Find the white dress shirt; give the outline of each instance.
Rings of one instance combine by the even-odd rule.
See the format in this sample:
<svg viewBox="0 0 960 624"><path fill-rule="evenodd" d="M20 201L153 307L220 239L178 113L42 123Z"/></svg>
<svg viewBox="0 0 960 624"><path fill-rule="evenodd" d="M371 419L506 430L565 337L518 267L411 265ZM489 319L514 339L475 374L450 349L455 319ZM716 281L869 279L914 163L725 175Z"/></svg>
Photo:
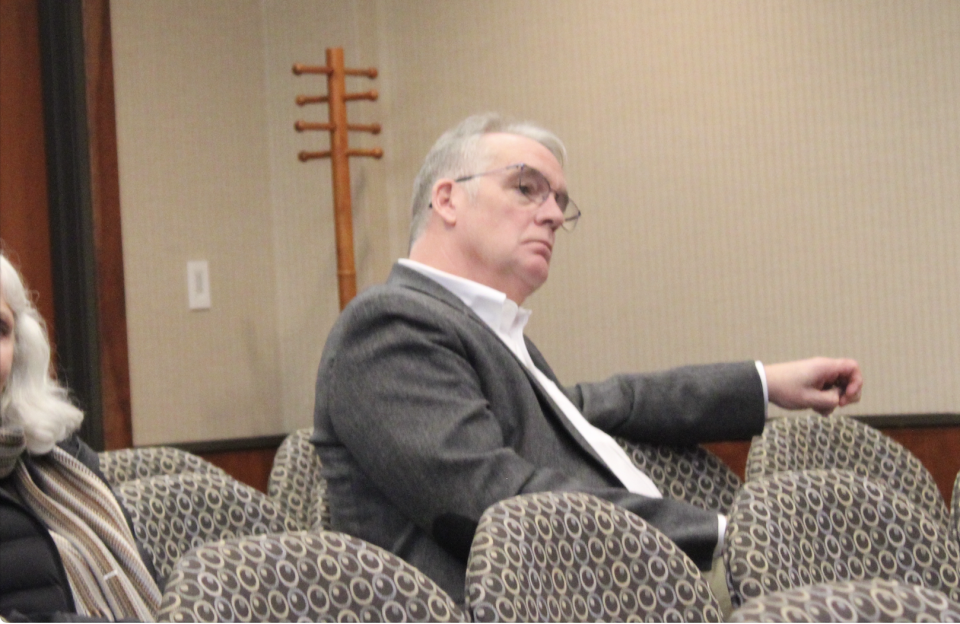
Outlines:
<svg viewBox="0 0 960 624"><path fill-rule="evenodd" d="M623 448L609 435L591 424L556 384L534 365L525 345L523 331L532 311L520 307L502 292L470 280L444 272L424 264L407 259L399 259L400 264L431 279L450 291L482 319L516 356L560 409L566 418L592 447L628 491L652 498L662 498L662 494L650 478L636 467ZM714 556L718 556L721 551L726 524L726 517L718 514L719 526L719 537ZM763 386L765 404L767 397L767 386L765 372L761 363L756 362Z"/></svg>

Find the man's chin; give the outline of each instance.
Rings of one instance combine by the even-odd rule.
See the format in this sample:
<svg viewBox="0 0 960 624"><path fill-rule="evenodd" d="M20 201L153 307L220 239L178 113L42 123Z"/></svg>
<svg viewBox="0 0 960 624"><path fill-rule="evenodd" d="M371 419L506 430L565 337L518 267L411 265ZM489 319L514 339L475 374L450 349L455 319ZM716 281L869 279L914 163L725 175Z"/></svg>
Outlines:
<svg viewBox="0 0 960 624"><path fill-rule="evenodd" d="M531 293L538 289L547 281L549 273L549 262L543 264L543 266L535 267L531 267L531 270L527 274L528 277L527 282L531 289Z"/></svg>

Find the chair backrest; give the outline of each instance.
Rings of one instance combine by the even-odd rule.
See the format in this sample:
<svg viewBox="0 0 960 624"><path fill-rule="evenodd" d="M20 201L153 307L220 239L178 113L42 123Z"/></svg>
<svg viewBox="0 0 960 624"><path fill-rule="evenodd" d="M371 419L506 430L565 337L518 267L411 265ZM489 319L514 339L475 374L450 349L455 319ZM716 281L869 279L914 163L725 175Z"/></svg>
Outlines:
<svg viewBox="0 0 960 624"><path fill-rule="evenodd" d="M721 621L720 607L694 563L670 540L633 513L591 495L581 493L551 492L515 496L492 506L482 514L469 556L466 580L466 605L474 621L595 621L600 620Z"/></svg>
<svg viewBox="0 0 960 624"><path fill-rule="evenodd" d="M634 464L652 480L664 496L684 501L708 510L727 514L743 481L720 458L701 446L666 446L632 442L617 438L618 443L626 450Z"/></svg>
<svg viewBox="0 0 960 624"><path fill-rule="evenodd" d="M872 579L863 581L814 585L765 595L751 600L729 615L727 622L788 622L792 623L813 622L960 622L960 604L940 592L895 581Z"/></svg>
<svg viewBox="0 0 960 624"><path fill-rule="evenodd" d="M268 483L268 495L279 503L286 512L298 520L304 527L314 529L330 529L332 525L326 492L327 484L321 473L322 467L321 461L309 439L312 433L312 428L304 428L293 432L286 437L276 453Z"/></svg>
<svg viewBox="0 0 960 624"><path fill-rule="evenodd" d="M100 452L99 457L101 471L112 486L132 480L164 474L178 474L188 472L226 474L222 469L194 454L172 447L149 447L131 448Z"/></svg>
<svg viewBox="0 0 960 624"><path fill-rule="evenodd" d="M210 473L186 473L178 475L160 475L123 483L114 488L115 495L130 515L136 538L153 559L154 566L161 579L166 577L178 559L189 550L208 542L232 537L299 530L303 528L279 508L277 504L262 493L224 474Z"/></svg>
<svg viewBox="0 0 960 624"><path fill-rule="evenodd" d="M958 569L960 554L947 529L925 511L881 481L874 481L847 471L819 471L780 472L764 479L746 482L740 491L728 520L723 553L733 607L739 607L747 600L768 593L815 584L876 578L900 581L943 592L955 599L960 595Z"/></svg>
<svg viewBox="0 0 960 624"><path fill-rule="evenodd" d="M954 482L951 499L950 514L950 529L956 541L960 542L960 472L958 472Z"/></svg>
<svg viewBox="0 0 960 624"><path fill-rule="evenodd" d="M949 512L933 477L917 458L904 446L875 429L852 418L840 416L822 417L813 413L769 419L762 435L754 438L748 454L745 474L747 482L781 471L816 469L852 470L860 475L883 481L924 508L939 522L948 523Z"/></svg>
<svg viewBox="0 0 960 624"><path fill-rule="evenodd" d="M209 543L194 550L180 559L166 582L157 621L354 621L358 622L427 621L438 622L465 621L463 612L444 591L417 569L381 548L345 534L323 531L251 536Z"/></svg>

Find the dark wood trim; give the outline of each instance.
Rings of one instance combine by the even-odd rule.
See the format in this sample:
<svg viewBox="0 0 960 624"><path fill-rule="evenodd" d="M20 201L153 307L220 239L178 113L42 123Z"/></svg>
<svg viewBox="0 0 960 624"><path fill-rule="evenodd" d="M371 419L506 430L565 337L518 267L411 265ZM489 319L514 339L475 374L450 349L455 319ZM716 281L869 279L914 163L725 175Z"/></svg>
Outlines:
<svg viewBox="0 0 960 624"><path fill-rule="evenodd" d="M90 187L97 280L97 306L99 313L99 341L103 437L105 449L127 448L133 444L130 378L123 259L118 159L110 10L109 0L84 0L82 4L85 60L87 117L89 131Z"/></svg>
<svg viewBox="0 0 960 624"><path fill-rule="evenodd" d="M269 485L269 479L277 449L287 436L283 434L279 435L234 439L229 439L183 443L176 443L167 445L196 454L216 465L238 480L266 493Z"/></svg>
<svg viewBox="0 0 960 624"><path fill-rule="evenodd" d="M932 413L930 414L907 414L885 415L856 415L850 417L870 426L880 429L943 427L960 426L960 413Z"/></svg>
<svg viewBox="0 0 960 624"><path fill-rule="evenodd" d="M269 448L277 449L287 436L287 434L243 438L214 440L193 442L173 443L166 445L196 454L240 451Z"/></svg>
<svg viewBox="0 0 960 624"><path fill-rule="evenodd" d="M194 442L172 443L157 445L177 448L195 454L219 467L239 481L266 493L269 485L269 478L277 450L288 434Z"/></svg>
<svg viewBox="0 0 960 624"><path fill-rule="evenodd" d="M265 493L269 490L269 479L277 449L268 447L266 448L217 452L197 453L203 458L222 469L239 481Z"/></svg>
<svg viewBox="0 0 960 624"><path fill-rule="evenodd" d="M744 479L747 456L750 448L751 441L728 441L703 444L702 446L716 455L733 470L734 473L742 480Z"/></svg>
<svg viewBox="0 0 960 624"><path fill-rule="evenodd" d="M878 430L902 445L918 458L930 473L937 485L945 502L950 503L955 479L960 471L960 421L954 413L904 416L856 417L860 421ZM704 444L703 446L720 457L740 478L744 478L746 462L751 441L733 441Z"/></svg>
<svg viewBox="0 0 960 624"><path fill-rule="evenodd" d="M79 433L89 445L98 451L104 449L103 436L95 254L90 189L90 172L81 6L78 0L39 0L39 24L46 146L51 259L54 288L58 375L86 415Z"/></svg>

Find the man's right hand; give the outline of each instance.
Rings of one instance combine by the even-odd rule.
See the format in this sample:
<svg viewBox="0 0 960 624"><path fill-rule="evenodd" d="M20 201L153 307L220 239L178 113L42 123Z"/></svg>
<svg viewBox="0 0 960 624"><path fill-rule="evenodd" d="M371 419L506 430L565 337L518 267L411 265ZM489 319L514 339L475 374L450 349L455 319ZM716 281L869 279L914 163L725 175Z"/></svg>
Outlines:
<svg viewBox="0 0 960 624"><path fill-rule="evenodd" d="M769 400L780 407L791 410L812 409L825 416L830 414L837 408L859 401L863 383L862 376L858 363L851 359L837 359L822 357L763 366L767 376Z"/></svg>

